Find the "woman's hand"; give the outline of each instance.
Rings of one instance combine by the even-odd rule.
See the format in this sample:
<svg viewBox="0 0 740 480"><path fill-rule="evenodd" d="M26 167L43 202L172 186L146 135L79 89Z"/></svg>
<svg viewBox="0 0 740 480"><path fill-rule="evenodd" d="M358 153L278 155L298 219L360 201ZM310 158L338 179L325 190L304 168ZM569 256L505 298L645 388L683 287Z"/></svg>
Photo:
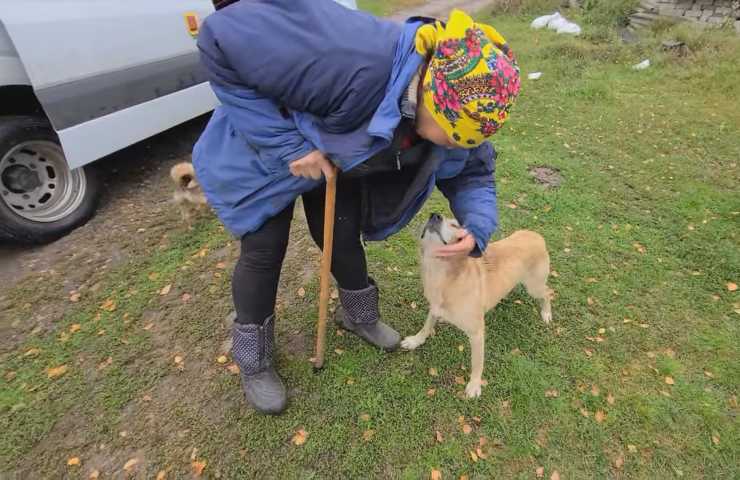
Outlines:
<svg viewBox="0 0 740 480"><path fill-rule="evenodd" d="M457 241L441 247L434 252L434 256L443 258L448 257L460 257L469 255L475 247L476 243L473 235L463 229L462 229L457 232Z"/></svg>
<svg viewBox="0 0 740 480"><path fill-rule="evenodd" d="M314 150L305 156L292 162L289 167L290 173L295 176L299 176L316 180L320 180L323 174L327 179L335 175L335 169L328 159L319 150Z"/></svg>

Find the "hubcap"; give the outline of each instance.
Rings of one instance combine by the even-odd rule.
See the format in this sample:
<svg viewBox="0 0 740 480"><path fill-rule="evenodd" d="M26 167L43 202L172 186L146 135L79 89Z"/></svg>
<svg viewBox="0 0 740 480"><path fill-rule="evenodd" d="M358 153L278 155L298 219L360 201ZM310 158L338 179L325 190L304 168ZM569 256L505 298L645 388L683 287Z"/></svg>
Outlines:
<svg viewBox="0 0 740 480"><path fill-rule="evenodd" d="M0 198L14 213L28 220L45 223L57 221L65 217L78 208L84 197L86 189L86 177L83 169L79 168L73 171L68 169L63 152L58 144L47 141L30 141L15 146L0 159Z"/></svg>

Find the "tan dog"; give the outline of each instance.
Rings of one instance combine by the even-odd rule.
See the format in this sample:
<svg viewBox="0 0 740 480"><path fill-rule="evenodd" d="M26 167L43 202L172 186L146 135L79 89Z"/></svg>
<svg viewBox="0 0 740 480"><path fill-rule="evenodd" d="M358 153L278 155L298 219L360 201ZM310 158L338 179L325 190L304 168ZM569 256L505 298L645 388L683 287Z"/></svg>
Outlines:
<svg viewBox="0 0 740 480"><path fill-rule="evenodd" d="M454 221L433 213L424 229L421 239L422 253L421 268L424 294L429 304L429 312L423 328L415 335L407 337L400 343L403 348L412 350L423 344L433 332L438 319L456 326L468 335L471 349L471 376L465 390L468 398L480 397L484 362L485 314L496 306L517 284L522 283L530 295L540 301L542 319L546 324L551 321L551 302L554 292L546 285L549 274L549 257L543 236L531 231L521 230L502 240L489 244L482 258L443 258L434 256L435 250L444 244L456 241L460 226Z"/></svg>
<svg viewBox="0 0 740 480"><path fill-rule="evenodd" d="M170 175L176 186L173 197L179 208L183 219L190 226L191 216L193 209L198 210L208 203L196 179L194 169L192 163L188 162L182 162L173 166L170 171Z"/></svg>

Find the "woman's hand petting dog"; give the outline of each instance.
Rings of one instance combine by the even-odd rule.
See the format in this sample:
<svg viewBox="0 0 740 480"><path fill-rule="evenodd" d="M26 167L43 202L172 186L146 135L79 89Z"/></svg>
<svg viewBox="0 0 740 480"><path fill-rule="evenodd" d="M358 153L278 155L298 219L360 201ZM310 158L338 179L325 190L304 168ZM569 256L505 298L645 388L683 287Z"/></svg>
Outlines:
<svg viewBox="0 0 740 480"><path fill-rule="evenodd" d="M320 180L323 174L325 178L329 179L335 175L335 169L327 158L320 151L314 150L305 156L292 162L289 167L290 173L294 176L299 176L316 180Z"/></svg>
<svg viewBox="0 0 740 480"><path fill-rule="evenodd" d="M456 242L445 245L438 248L434 251L434 256L442 258L447 257L468 256L476 246L475 238L470 233L463 229L461 229L456 232L457 240Z"/></svg>

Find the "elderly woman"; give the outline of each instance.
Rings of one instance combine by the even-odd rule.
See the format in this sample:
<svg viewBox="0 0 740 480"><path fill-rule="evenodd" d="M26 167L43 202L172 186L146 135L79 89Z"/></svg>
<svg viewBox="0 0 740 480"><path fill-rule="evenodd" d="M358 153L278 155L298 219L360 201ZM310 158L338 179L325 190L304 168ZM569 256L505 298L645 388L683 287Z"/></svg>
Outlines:
<svg viewBox="0 0 740 480"><path fill-rule="evenodd" d="M287 405L286 389L274 365L275 298L296 198L301 195L310 232L320 248L323 236L324 177L339 169L332 273L338 283L341 306L335 317L342 327L387 352L399 346L399 334L380 319L378 286L368 275L363 240L383 240L407 225L437 186L448 199L453 213L466 230L457 241L438 250L438 256L481 255L497 225L494 149L487 139L501 127L519 90L519 69L505 40L490 26L476 23L462 11L453 10L447 23L425 18L411 18L402 25L346 8L331 0L236 1L205 19L198 41L202 61L220 103L194 150L194 167L210 203L229 230L241 240L241 253L232 278L236 320L233 330L233 356L240 368L246 400L262 413L280 413Z"/></svg>

